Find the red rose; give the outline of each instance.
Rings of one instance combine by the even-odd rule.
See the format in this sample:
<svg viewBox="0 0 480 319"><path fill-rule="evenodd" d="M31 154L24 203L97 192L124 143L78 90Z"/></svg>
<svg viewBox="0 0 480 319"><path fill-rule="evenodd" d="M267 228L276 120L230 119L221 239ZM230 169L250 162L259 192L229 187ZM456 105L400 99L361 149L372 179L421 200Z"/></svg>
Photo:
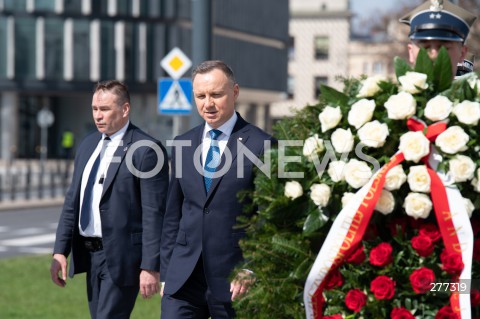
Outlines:
<svg viewBox="0 0 480 319"><path fill-rule="evenodd" d="M475 260L480 261L480 238L474 241L473 258Z"/></svg>
<svg viewBox="0 0 480 319"><path fill-rule="evenodd" d="M359 312L364 305L366 304L367 296L359 289L351 289L347 294L345 298L345 303L348 309L349 309L355 312Z"/></svg>
<svg viewBox="0 0 480 319"><path fill-rule="evenodd" d="M394 308L391 313L390 316L391 319L415 319L415 318L411 313L410 311L405 308L401 307L399 308Z"/></svg>
<svg viewBox="0 0 480 319"><path fill-rule="evenodd" d="M346 262L357 265L361 264L365 259L366 257L366 255L364 251L364 247L361 243L358 248L353 251L350 256L347 257Z"/></svg>
<svg viewBox="0 0 480 319"><path fill-rule="evenodd" d="M326 283L325 288L326 290L330 290L337 287L342 286L344 281L342 280L344 279L342 275L338 269L334 269L330 274L329 273L326 279Z"/></svg>
<svg viewBox="0 0 480 319"><path fill-rule="evenodd" d="M343 319L342 315L338 314L334 314L336 315L326 316L324 316L323 319Z"/></svg>
<svg viewBox="0 0 480 319"><path fill-rule="evenodd" d="M424 267L417 269L412 272L409 277L413 290L417 293L422 294L427 292L431 290L432 285L431 285L435 280L435 276L434 272L431 269Z"/></svg>
<svg viewBox="0 0 480 319"><path fill-rule="evenodd" d="M387 265L391 263L393 259L392 254L392 250L393 250L391 245L387 243L381 243L370 251L370 263L375 266L379 266L382 267Z"/></svg>
<svg viewBox="0 0 480 319"><path fill-rule="evenodd" d="M390 299L394 296L395 290L395 282L387 276L382 275L377 277L372 281L370 285L370 289L377 299Z"/></svg>
<svg viewBox="0 0 480 319"><path fill-rule="evenodd" d="M476 307L476 306L480 305L480 293L479 291L475 289L471 289L471 305L472 307Z"/></svg>
<svg viewBox="0 0 480 319"><path fill-rule="evenodd" d="M450 253L445 249L444 249L440 256L441 261L443 265L442 269L446 271L447 273L452 274L460 274L464 267L461 254L459 253Z"/></svg>
<svg viewBox="0 0 480 319"><path fill-rule="evenodd" d="M454 313L452 308L449 306L444 306L439 310L435 316L435 319L458 319L458 318L457 314Z"/></svg>
<svg viewBox="0 0 480 319"><path fill-rule="evenodd" d="M422 235L429 237L433 242L434 242L438 241L441 237L441 234L438 228L435 224L431 223L426 223L428 224L424 224L420 227L419 234Z"/></svg>
<svg viewBox="0 0 480 319"><path fill-rule="evenodd" d="M414 237L413 237L411 241L412 246L420 256L424 257L428 257L433 251L435 247L434 243L431 239L430 237L423 235L419 235Z"/></svg>

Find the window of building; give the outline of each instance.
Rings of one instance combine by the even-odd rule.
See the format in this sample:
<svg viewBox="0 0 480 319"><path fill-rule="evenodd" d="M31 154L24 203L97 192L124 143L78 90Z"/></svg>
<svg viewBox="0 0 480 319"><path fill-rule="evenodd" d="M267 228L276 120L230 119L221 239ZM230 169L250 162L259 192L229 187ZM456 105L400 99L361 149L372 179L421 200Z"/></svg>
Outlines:
<svg viewBox="0 0 480 319"><path fill-rule="evenodd" d="M0 78L6 78L7 74L7 67L6 69L7 61L7 18L4 16L0 16Z"/></svg>
<svg viewBox="0 0 480 319"><path fill-rule="evenodd" d="M45 79L56 79L58 80L63 79L63 19L55 18L51 17L51 18L45 20L45 44Z"/></svg>
<svg viewBox="0 0 480 319"><path fill-rule="evenodd" d="M372 70L374 74L384 74L385 72L385 67L383 62L374 62L373 65Z"/></svg>
<svg viewBox="0 0 480 319"><path fill-rule="evenodd" d="M287 79L287 92L289 100L294 98L295 82L295 78L293 76L289 75Z"/></svg>
<svg viewBox="0 0 480 319"><path fill-rule="evenodd" d="M315 49L314 55L316 60L323 60L328 59L329 55L329 38L324 36L316 36L314 40L314 51Z"/></svg>
<svg viewBox="0 0 480 319"><path fill-rule="evenodd" d="M82 11L82 1L78 0L64 0L64 12L68 14L72 14L72 13L76 14L80 14Z"/></svg>
<svg viewBox="0 0 480 319"><path fill-rule="evenodd" d="M109 79L116 78L115 70L116 62L115 41L114 32L114 22L110 21L101 21L101 50L100 48L101 56L100 62L101 68L101 73L100 78L105 79Z"/></svg>
<svg viewBox="0 0 480 319"><path fill-rule="evenodd" d="M289 36L288 56L289 60L294 60L295 56L295 38L293 36Z"/></svg>
<svg viewBox="0 0 480 319"><path fill-rule="evenodd" d="M322 84L328 84L328 78L323 76L319 76L321 77L315 77L314 80L314 89L315 87L314 98L317 99L321 94L321 90L320 88Z"/></svg>
<svg viewBox="0 0 480 319"><path fill-rule="evenodd" d="M25 12L26 10L26 1L28 0L4 0L4 6L5 10L9 10L19 12Z"/></svg>
<svg viewBox="0 0 480 319"><path fill-rule="evenodd" d="M121 15L123 16L127 15L131 15L131 4L132 0L117 0L117 15Z"/></svg>
<svg viewBox="0 0 480 319"><path fill-rule="evenodd" d="M37 11L43 11L54 12L55 8L55 0L35 0L35 6L34 10Z"/></svg>
<svg viewBox="0 0 480 319"><path fill-rule="evenodd" d="M90 60L90 26L88 20L74 20L73 27L73 66L74 78L80 80L89 80Z"/></svg>
<svg viewBox="0 0 480 319"><path fill-rule="evenodd" d="M15 19L15 52L20 52L23 54L15 54L15 77L22 78L29 78L34 79L36 75L35 73L36 69L35 67L36 55L36 38L35 25L36 27L35 19L30 17L20 17Z"/></svg>

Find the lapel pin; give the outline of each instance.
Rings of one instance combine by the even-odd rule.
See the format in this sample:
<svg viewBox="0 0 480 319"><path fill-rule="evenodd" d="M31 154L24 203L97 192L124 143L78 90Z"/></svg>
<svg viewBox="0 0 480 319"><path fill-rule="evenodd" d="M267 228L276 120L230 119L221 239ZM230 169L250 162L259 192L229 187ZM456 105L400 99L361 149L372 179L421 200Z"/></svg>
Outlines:
<svg viewBox="0 0 480 319"><path fill-rule="evenodd" d="M244 139L241 137L237 138L241 141Z"/></svg>

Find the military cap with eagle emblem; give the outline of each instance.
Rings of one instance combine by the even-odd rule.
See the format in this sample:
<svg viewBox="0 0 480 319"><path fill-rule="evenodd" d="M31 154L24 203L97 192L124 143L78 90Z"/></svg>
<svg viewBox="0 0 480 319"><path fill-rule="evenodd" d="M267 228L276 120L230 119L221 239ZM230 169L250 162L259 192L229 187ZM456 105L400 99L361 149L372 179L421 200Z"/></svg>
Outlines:
<svg viewBox="0 0 480 319"><path fill-rule="evenodd" d="M470 12L448 1L436 0L432 0L424 3L410 12L400 19L400 22L410 25L409 39L414 40L439 40L448 41L465 42L470 29L477 17Z"/></svg>

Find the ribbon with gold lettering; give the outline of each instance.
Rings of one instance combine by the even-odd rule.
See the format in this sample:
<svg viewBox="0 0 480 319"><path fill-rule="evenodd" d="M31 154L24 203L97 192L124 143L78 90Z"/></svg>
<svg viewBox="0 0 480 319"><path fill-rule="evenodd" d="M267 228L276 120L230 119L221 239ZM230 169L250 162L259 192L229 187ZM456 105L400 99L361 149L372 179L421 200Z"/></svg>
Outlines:
<svg viewBox="0 0 480 319"><path fill-rule="evenodd" d="M362 187L340 212L334 222L314 263L305 283L304 296L306 319L317 319L322 318L323 298L323 289L327 275L340 266L343 262L353 251L361 240L371 217L384 185L386 175L390 169L404 161L403 153L399 152L371 178L367 184ZM460 250L465 266L459 278L469 279L471 268L471 258L473 247L473 237L467 213L463 204L463 199L458 189L452 186L446 188L438 175L430 168L437 166L432 156L427 156L425 159L432 182L432 200L442 237L449 252ZM413 118L406 123L411 131L424 131L427 138L433 142L438 135L445 131L446 123L436 123L428 127ZM452 308L458 315L460 319L470 317L470 294L452 294L451 303ZM451 212L449 202L456 203L456 219ZM435 152L433 145L431 149ZM465 230L461 225L465 225Z"/></svg>

